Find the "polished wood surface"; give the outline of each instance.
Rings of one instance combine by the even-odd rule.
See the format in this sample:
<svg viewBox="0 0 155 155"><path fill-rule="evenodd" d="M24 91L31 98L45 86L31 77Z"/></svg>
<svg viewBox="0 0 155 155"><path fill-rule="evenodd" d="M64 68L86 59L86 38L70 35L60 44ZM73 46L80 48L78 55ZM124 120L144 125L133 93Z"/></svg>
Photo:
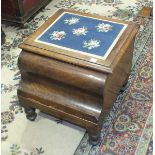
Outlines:
<svg viewBox="0 0 155 155"><path fill-rule="evenodd" d="M103 120L109 111L121 88L127 82L131 67L134 43L135 36L138 30L138 26L134 24L126 22L128 27L121 37L109 56L108 56L107 60L102 60L97 64L86 61L89 57L78 54L73 56L71 52L69 52L64 56L64 52L59 49L49 48L43 48L41 44L35 44L34 39L52 22L62 13L70 10L60 10L52 17L20 46L23 49L18 60L18 65L21 72L21 81L18 90L18 97L20 102L25 108L27 118L34 121L36 116L35 108L59 118L63 119L85 128L88 132L91 144L95 145L99 142L100 132L103 124ZM105 18L98 16L94 16L97 18ZM93 15L83 14L87 16L91 16Z"/></svg>
<svg viewBox="0 0 155 155"><path fill-rule="evenodd" d="M44 6L48 4L49 1L52 1L50 0L2 0L2 21L12 22L14 23L23 24L32 16L40 9Z"/></svg>
<svg viewBox="0 0 155 155"><path fill-rule="evenodd" d="M114 67L113 63L114 61L118 61L120 53L123 54L124 50L124 46L128 46L128 43L133 40L133 36L136 34L138 27L136 24L119 20L114 19L110 19L100 16L95 15L91 15L84 13L80 13L76 11L69 10L63 9L61 9L58 11L35 32L22 44L20 46L22 49L36 53L42 55L57 59L65 62L72 63L76 65L79 65L93 69L103 71L112 72ZM105 60L91 56L82 54L80 53L70 51L55 47L50 46L36 42L35 39L62 14L64 12L66 12L73 13L85 16L106 20L117 22L129 25L118 41L109 55ZM97 61L95 63L90 61L94 57Z"/></svg>
<svg viewBox="0 0 155 155"><path fill-rule="evenodd" d="M104 94L103 93L104 84L106 79L106 75L99 72L96 72L92 70L88 70L84 68L81 68L78 66L67 64L69 63L60 62L57 60L45 57L43 57L39 55L36 56L36 55L32 53L28 53L24 51L23 51L20 56L19 59L19 67L24 70L28 72L31 72L40 75L45 76L51 79L54 79L63 83L69 84L74 86L82 88L85 90L91 91L92 93L96 93L100 95ZM96 86L94 89L94 85Z"/></svg>
<svg viewBox="0 0 155 155"><path fill-rule="evenodd" d="M139 11L138 16L143 17L152 18L153 14L153 8L149 7L144 7Z"/></svg>

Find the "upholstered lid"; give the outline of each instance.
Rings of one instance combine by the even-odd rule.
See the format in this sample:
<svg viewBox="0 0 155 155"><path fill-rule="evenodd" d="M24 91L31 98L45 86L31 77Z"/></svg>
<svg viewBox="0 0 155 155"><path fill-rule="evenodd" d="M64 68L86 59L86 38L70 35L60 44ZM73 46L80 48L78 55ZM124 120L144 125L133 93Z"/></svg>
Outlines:
<svg viewBox="0 0 155 155"><path fill-rule="evenodd" d="M135 33L134 29L135 25L131 23L112 19L108 19L94 15L90 15L73 11L67 10L60 10L54 15L33 34L21 45L21 49L22 48L29 51L48 56L72 63L78 64L78 65L82 64L83 65L86 61L92 65L102 66L106 67L108 72L108 67L110 73L110 66L123 47L127 42L127 38L129 42L134 38ZM134 30L134 36L132 34Z"/></svg>

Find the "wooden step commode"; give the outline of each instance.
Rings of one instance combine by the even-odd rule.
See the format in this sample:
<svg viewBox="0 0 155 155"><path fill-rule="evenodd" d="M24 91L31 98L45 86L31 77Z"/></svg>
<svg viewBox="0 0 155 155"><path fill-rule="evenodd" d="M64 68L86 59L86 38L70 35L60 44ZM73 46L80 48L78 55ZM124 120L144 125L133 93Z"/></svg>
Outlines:
<svg viewBox="0 0 155 155"><path fill-rule="evenodd" d="M18 59L18 63L21 73L21 81L18 90L18 95L19 101L25 109L26 115L29 120L35 120L36 116L35 109L39 109L43 112L78 125L86 129L89 135L91 144L96 145L99 141L100 133L103 122L103 118L107 115L121 88L126 82L127 82L132 63L134 40L139 27L131 22L126 22L114 19L110 19L100 16L87 14L69 10L60 9L25 41L19 47L23 49Z"/></svg>

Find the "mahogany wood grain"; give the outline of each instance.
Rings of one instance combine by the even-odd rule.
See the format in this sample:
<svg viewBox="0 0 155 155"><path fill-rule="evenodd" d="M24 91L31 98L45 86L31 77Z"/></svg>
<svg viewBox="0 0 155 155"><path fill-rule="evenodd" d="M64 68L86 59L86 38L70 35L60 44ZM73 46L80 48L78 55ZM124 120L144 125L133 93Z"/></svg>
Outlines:
<svg viewBox="0 0 155 155"><path fill-rule="evenodd" d="M65 62L72 63L76 65L80 65L84 67L88 67L92 69L96 69L105 71L110 72L112 72L112 68L111 66L114 61L119 58L120 52L121 49L123 54L124 49L123 51L124 46L129 46L125 44L129 44L127 43L131 41L133 35L134 36L138 30L138 26L133 23L129 22L121 21L122 20L111 19L103 17L96 15L91 15L84 13L78 13L80 12L65 9L61 9L58 11L50 18L22 44L21 43L20 48L24 49L24 50L32 52L54 58ZM100 19L105 20L113 21L125 24L129 25L128 26L128 27L122 35L107 58L104 60L92 56L86 55L79 53L73 52L59 48L50 46L40 43L36 42L35 39L52 23L64 12L75 13L81 15L96 18ZM91 58L95 58L97 60L96 63L92 62L94 63L91 62Z"/></svg>
<svg viewBox="0 0 155 155"><path fill-rule="evenodd" d="M153 8L149 7L144 7L139 11L138 16L150 18L152 18L153 14Z"/></svg>
<svg viewBox="0 0 155 155"><path fill-rule="evenodd" d="M27 119L34 120L36 116L34 109L37 108L44 112L78 125L85 128L88 132L91 144L96 145L99 141L100 133L103 121L116 98L123 84L127 82L131 67L132 61L134 42L138 30L138 26L130 22L119 21L114 19L109 19L104 17L82 13L79 13L75 11L67 10L59 10L44 24L21 45L22 51L18 60L18 65L21 72L21 81L18 90L18 94L19 102L22 103L25 108ZM90 60L90 56L71 52L57 48L47 46L47 47L35 42L36 37L42 33L57 17L61 15L64 11L70 12L91 17L113 21L121 22L129 25L128 26L109 55L106 60L97 59L97 63L92 63Z"/></svg>
<svg viewBox="0 0 155 155"><path fill-rule="evenodd" d="M48 78L57 80L70 85L73 85L92 92L101 95L103 94L103 89L106 79L107 76L105 74L98 72L96 72L92 70L88 70L84 68L81 68L77 66L73 66L69 64L52 59L40 56L41 55L36 55L32 53L28 53L24 51L23 51L20 56L19 59L19 67L28 72L34 73L40 75L48 77ZM94 85L96 86L94 89Z"/></svg>
<svg viewBox="0 0 155 155"><path fill-rule="evenodd" d="M22 25L31 17L40 9L49 3L49 1L52 1L50 0L2 0L2 21L6 21L15 23L22 24ZM11 11L8 11L9 10Z"/></svg>

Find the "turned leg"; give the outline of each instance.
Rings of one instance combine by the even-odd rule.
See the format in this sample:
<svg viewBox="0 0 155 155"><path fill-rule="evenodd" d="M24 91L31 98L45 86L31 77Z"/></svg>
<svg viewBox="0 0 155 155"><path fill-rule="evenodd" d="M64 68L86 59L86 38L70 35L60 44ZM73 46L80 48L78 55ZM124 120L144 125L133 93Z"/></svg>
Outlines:
<svg viewBox="0 0 155 155"><path fill-rule="evenodd" d="M26 114L26 118L31 121L34 121L36 119L37 115L36 111L35 113L35 108L28 107L24 107L25 112Z"/></svg>
<svg viewBox="0 0 155 155"><path fill-rule="evenodd" d="M94 134L88 133L89 137L89 140L90 144L95 145L97 145L99 143L100 139L100 134Z"/></svg>
<svg viewBox="0 0 155 155"><path fill-rule="evenodd" d="M88 128L89 141L91 143L89 144L96 145L100 142L100 137L101 129L99 128L94 128L92 132L92 129L90 132Z"/></svg>

